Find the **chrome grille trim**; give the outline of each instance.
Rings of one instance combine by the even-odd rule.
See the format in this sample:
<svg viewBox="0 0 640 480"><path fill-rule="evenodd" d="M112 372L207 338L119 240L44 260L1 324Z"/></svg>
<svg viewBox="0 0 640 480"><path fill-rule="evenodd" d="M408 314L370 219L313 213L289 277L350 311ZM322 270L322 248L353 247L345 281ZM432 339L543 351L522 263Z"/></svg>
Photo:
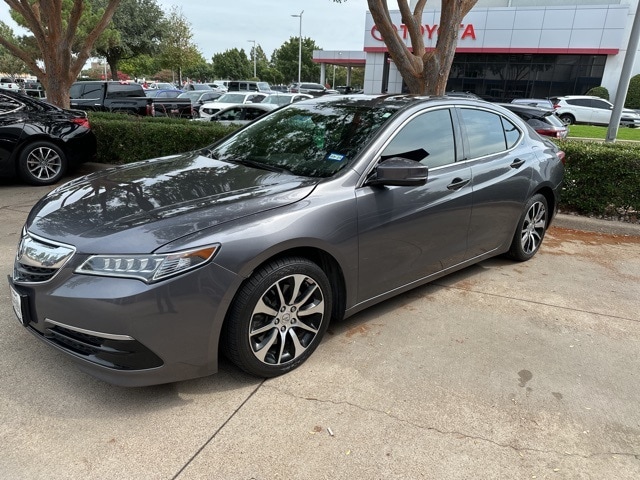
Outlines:
<svg viewBox="0 0 640 480"><path fill-rule="evenodd" d="M14 265L13 278L14 282L18 284L23 284L44 283L53 279L60 270L73 256L76 250L73 246L59 242L48 240L28 232L24 232L19 244Z"/></svg>

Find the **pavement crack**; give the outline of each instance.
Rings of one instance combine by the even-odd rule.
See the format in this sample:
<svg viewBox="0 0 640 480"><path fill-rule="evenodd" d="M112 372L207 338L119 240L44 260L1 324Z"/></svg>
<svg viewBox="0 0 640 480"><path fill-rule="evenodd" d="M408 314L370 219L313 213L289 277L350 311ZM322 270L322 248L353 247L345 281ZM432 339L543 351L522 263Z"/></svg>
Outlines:
<svg viewBox="0 0 640 480"><path fill-rule="evenodd" d="M616 456L633 457L640 461L640 454L636 453L618 452L596 452L588 454L583 454L575 452L548 450L528 447L522 447L507 443L501 443L486 437L468 434L454 430L449 431L440 429L432 426L423 425L397 416L390 412L377 409L364 407L361 405L345 401L337 401L329 399L322 399L317 397L303 396L297 395L270 385L265 385L265 388L270 388L286 395L302 400L327 404L348 406L369 413L376 413L387 417L399 422L421 430L427 430L442 435L455 437L461 439L480 441L505 449L509 449L519 453L526 452L538 454L552 455L556 455L588 459L601 456Z"/></svg>
<svg viewBox="0 0 640 480"><path fill-rule="evenodd" d="M217 436L226 426L243 408L247 403L258 391L265 383L267 379L263 379L250 393L247 397L229 416L211 436L200 447L188 460L172 478L172 480L176 480L197 457Z"/></svg>

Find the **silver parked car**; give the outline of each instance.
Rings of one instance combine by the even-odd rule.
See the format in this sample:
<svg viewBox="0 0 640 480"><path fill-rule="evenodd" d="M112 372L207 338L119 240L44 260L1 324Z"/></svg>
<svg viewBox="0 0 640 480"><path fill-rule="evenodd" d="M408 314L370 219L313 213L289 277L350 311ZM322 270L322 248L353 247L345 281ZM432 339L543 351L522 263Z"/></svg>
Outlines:
<svg viewBox="0 0 640 480"><path fill-rule="evenodd" d="M328 324L405 291L495 255L505 254L519 262L534 257L555 214L563 176L563 154L552 142L537 135L512 112L481 100L437 97L353 95L324 97L296 102L270 113L203 150L122 166L74 180L50 192L33 207L22 232L10 285L14 308L20 323L39 339L69 355L84 371L119 385L148 385L208 375L217 371L220 351L245 372L266 377L281 375L301 365L319 345Z"/></svg>

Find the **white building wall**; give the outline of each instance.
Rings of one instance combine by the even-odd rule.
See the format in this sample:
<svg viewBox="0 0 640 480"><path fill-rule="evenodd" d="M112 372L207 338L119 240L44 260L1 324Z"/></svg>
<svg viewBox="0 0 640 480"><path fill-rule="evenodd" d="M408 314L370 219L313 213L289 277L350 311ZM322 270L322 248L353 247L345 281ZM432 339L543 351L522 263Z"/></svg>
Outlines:
<svg viewBox="0 0 640 480"><path fill-rule="evenodd" d="M611 100L615 97L634 18L640 0L480 0L466 18L472 21L479 16L488 15L486 25L492 28L476 32L479 40L488 47L523 48L532 46L532 40L540 48L592 48L599 45L609 47L613 44L620 50L616 55L608 55L601 85L608 89ZM383 75L384 53L378 52L367 52L367 66L365 72L365 93L380 93ZM628 6L625 25L621 28L617 24L613 30L607 30L610 26L606 6ZM401 93L402 80L395 66L391 63L389 77L389 93ZM558 12L575 9L570 25L564 17L554 32L554 10ZM425 23L437 23L439 18L438 12L425 12ZM637 54L632 75L640 74L640 55ZM426 8L439 9L439 0L429 0ZM367 43L370 32L365 31L365 48ZM545 7L546 12L543 19L540 7ZM486 8L492 9L487 13Z"/></svg>

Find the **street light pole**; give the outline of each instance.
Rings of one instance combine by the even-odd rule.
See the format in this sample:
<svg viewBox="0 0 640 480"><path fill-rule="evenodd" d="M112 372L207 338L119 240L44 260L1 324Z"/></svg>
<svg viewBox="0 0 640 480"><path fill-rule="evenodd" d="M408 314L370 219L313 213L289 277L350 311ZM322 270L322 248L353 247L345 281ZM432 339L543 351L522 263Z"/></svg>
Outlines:
<svg viewBox="0 0 640 480"><path fill-rule="evenodd" d="M301 11L299 15L293 14L290 16L295 17L299 17L299 47L298 70L298 88L300 87L301 77L301 73L302 51L302 16L304 12L305 11Z"/></svg>
<svg viewBox="0 0 640 480"><path fill-rule="evenodd" d="M248 40L248 42L253 42L253 54L254 60L253 58L254 68L254 79L257 78L256 63L257 58L256 45L256 40Z"/></svg>

